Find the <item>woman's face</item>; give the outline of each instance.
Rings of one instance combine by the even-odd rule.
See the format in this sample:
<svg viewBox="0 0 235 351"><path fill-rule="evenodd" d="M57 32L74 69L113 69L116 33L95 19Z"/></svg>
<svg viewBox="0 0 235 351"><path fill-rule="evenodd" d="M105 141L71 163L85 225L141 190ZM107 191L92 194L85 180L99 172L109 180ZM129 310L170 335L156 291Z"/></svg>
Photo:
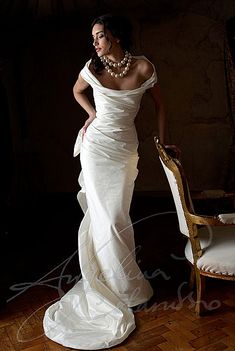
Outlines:
<svg viewBox="0 0 235 351"><path fill-rule="evenodd" d="M106 30L106 34L104 31L104 25L102 24L95 24L92 29L93 43L94 46L97 54L99 57L110 54L114 43L115 43L115 40L110 31Z"/></svg>

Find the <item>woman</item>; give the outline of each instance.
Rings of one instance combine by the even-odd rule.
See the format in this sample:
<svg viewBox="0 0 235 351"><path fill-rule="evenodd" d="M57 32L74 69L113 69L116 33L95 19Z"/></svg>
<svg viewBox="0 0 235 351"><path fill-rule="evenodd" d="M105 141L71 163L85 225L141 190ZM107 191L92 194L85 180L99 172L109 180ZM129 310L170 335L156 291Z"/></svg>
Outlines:
<svg viewBox="0 0 235 351"><path fill-rule="evenodd" d="M74 155L80 154L82 170L78 180L82 188L77 197L84 212L84 218L79 229L79 256L82 278L61 300L50 307L45 314L44 327L46 335L53 340L68 347L91 350L110 347L122 342L135 328L134 316L131 307L144 303L152 296L152 288L141 272L135 260L135 247L133 230L129 214L130 205L137 173L138 151L137 153L138 141L134 121L143 94L148 88L155 101L158 120L160 142L164 144L164 126L165 116L154 66L144 57L132 57L129 52L131 28L126 20L110 15L104 15L95 20L92 25L92 34L95 53L82 70L73 89L75 98L87 113L88 117L76 141ZM90 84L93 89L95 108L89 101L84 92Z"/></svg>

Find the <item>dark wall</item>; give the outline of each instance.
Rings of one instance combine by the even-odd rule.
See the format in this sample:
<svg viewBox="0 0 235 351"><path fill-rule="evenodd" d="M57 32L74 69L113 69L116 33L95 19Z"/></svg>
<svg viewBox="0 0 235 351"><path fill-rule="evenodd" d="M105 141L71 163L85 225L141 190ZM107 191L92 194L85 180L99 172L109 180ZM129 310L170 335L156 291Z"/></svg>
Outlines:
<svg viewBox="0 0 235 351"><path fill-rule="evenodd" d="M95 9L88 1L87 8L68 13L63 8L55 14L41 14L35 17L28 15L24 17L25 9L4 23L4 43L2 53L1 78L5 93L5 102L8 106L8 113L10 132L8 143L12 145L13 159L10 192L12 201L16 201L27 192L73 192L78 190L77 179L80 169L79 160L72 157L76 134L84 122L86 115L77 104L72 95L72 88L79 71L90 56L91 43L89 27L92 17L104 10L105 2L98 3ZM198 2L179 1L178 5L165 1L154 1L149 7L138 1L134 9L132 4L126 5L125 14L131 18L134 25L135 53L143 53L155 63L166 102L170 140L181 147L183 158L193 189L198 190L224 187L228 165L228 152L232 137L227 98L224 63L225 20L233 16L235 9L233 1L227 1L226 6L221 10L219 1L215 1L209 8L210 1ZM157 134L152 102L146 96L136 123L140 141L140 171L136 186L137 190L159 191L169 189L157 160L153 142L153 135ZM113 2L109 9L117 9L118 5ZM148 171L153 168L155 172Z"/></svg>

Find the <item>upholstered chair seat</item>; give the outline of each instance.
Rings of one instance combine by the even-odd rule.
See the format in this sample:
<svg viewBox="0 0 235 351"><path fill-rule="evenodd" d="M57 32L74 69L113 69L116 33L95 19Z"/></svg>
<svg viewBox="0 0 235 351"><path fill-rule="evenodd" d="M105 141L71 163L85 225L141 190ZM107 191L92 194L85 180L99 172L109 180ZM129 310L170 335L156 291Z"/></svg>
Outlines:
<svg viewBox="0 0 235 351"><path fill-rule="evenodd" d="M208 273L221 275L235 277L235 228L230 226L226 227L224 226L218 227L203 227L198 230L198 235L202 251L202 255L198 258L197 263L197 268L202 271ZM189 239L185 248L185 256L192 265L194 263L191 244ZM233 233L232 235L231 230Z"/></svg>

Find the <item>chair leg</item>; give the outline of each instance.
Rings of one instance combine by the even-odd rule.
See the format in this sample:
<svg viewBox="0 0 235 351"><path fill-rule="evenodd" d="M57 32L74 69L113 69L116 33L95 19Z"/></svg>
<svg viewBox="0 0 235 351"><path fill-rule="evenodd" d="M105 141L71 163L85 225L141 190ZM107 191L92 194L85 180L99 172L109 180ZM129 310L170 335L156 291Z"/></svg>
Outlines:
<svg viewBox="0 0 235 351"><path fill-rule="evenodd" d="M196 314L200 316L205 310L205 304L202 299L204 295L205 287L205 276L201 275L197 268L195 273L196 275L196 303L195 310Z"/></svg>
<svg viewBox="0 0 235 351"><path fill-rule="evenodd" d="M196 279L195 275L195 271L194 266L190 264L190 270L191 268L190 272L189 287L190 290L193 290L195 286L195 279Z"/></svg>

